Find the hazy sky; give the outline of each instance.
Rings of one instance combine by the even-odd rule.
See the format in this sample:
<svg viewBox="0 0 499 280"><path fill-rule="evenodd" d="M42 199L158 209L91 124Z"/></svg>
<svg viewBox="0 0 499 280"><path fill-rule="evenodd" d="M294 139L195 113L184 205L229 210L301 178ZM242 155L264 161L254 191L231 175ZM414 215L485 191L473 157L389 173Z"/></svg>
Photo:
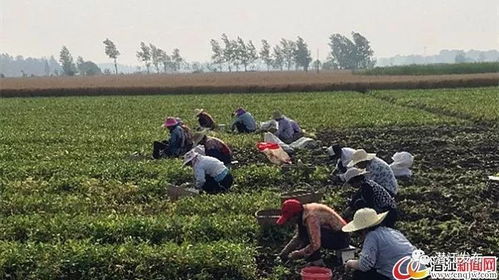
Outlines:
<svg viewBox="0 0 499 280"><path fill-rule="evenodd" d="M318 48L321 60L327 56L329 35L333 33L349 34L352 30L361 33L369 39L377 57L425 53L434 54L443 49L499 49L499 0L309 0L305 1L287 0L138 0L0 0L1 25L0 36L0 52L6 52L10 54L36 57L57 55L63 44L67 46L75 58L80 55L95 62L108 62L102 42L107 37L114 41L122 54L118 59L121 64L138 64L135 54L141 41L150 42L168 51L178 47L184 57L190 60L208 60L211 54L209 40L220 36L224 32L231 37L241 36L245 40L252 39L259 48L261 39L266 39L273 44L281 38L295 39L299 35L307 41L315 59Z"/></svg>

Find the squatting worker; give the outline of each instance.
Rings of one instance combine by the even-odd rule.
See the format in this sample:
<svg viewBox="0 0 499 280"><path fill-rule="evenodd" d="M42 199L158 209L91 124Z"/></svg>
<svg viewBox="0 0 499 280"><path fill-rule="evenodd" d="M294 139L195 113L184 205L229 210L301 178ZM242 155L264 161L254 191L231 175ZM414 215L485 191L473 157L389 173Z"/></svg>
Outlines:
<svg viewBox="0 0 499 280"><path fill-rule="evenodd" d="M348 260L345 265L347 269L354 269L353 280L385 280L390 279L395 280L392 274L392 270L397 262L401 259L408 256L412 256L414 251L418 251L407 239L402 233L396 230L382 225L383 221L387 218L389 212L377 213L374 209L368 208L363 208L356 211L353 221L344 226L342 230L347 233L354 232L358 232L363 242L362 249L359 260ZM401 267L404 274L407 270L407 267ZM423 265L420 270L427 269Z"/></svg>
<svg viewBox="0 0 499 280"><path fill-rule="evenodd" d="M256 122L254 118L251 113L246 111L242 108L237 108L239 109L235 110L234 114L236 118L232 124L231 125L231 131L236 131L239 133L250 133L255 132L257 127Z"/></svg>
<svg viewBox="0 0 499 280"><path fill-rule="evenodd" d="M196 132L193 136L193 145L195 146L199 145L203 145L205 149L205 155L216 158L223 162L226 166L232 162L232 152L228 145L221 140L215 137L208 136L206 130L202 130L204 131Z"/></svg>
<svg viewBox="0 0 499 280"><path fill-rule="evenodd" d="M394 227L397 217L397 207L394 198L389 194L387 190L372 180L368 179L366 175L369 173L366 170L353 167L347 170L345 174L345 183L359 189L352 197L349 202L347 210L345 212L345 216L348 218L359 209L364 208L372 208L378 213L387 212L388 214L382 225L390 227Z"/></svg>
<svg viewBox="0 0 499 280"><path fill-rule="evenodd" d="M368 153L363 149L359 149L353 153L351 162L346 166L349 168L354 166L361 169L365 169L369 173L365 176L370 180L372 180L377 183L383 187L389 192L391 196L395 196L398 190L398 186L397 181L391 168L386 162L376 156L376 154Z"/></svg>
<svg viewBox="0 0 499 280"><path fill-rule="evenodd" d="M336 163L336 166L334 172L333 170L333 175L335 175L339 177L343 182L344 180L344 174L347 170L347 166L348 164L352 159L353 154L356 150L348 147L341 147L340 145L336 144L337 145L333 145L327 149L327 151L329 155L330 160L331 160Z"/></svg>
<svg viewBox="0 0 499 280"><path fill-rule="evenodd" d="M168 129L170 134L170 138L166 140L162 141L154 141L153 146L153 158L158 159L162 157L177 157L182 155L188 151L192 148L192 141L191 136L187 127L178 121L178 119L173 117L167 117L164 122L163 127Z"/></svg>
<svg viewBox="0 0 499 280"><path fill-rule="evenodd" d="M298 139L303 136L302 130L301 129L297 122L287 117L280 112L276 111L272 114L272 118L278 123L278 129L274 134L280 139L287 144L288 144Z"/></svg>
<svg viewBox="0 0 499 280"><path fill-rule="evenodd" d="M349 247L349 243L350 239L349 235L341 231L342 228L346 223L343 218L332 209L325 205L316 203L303 204L299 201L294 199L288 199L282 205L281 215L277 222L278 226L287 223L297 224L297 232L291 240L280 253L280 258L285 259L289 258L292 259L305 258L310 265L323 265L320 250L322 248L337 250Z"/></svg>
<svg viewBox="0 0 499 280"><path fill-rule="evenodd" d="M184 159L184 165L189 165L193 167L196 184L196 188L210 194L225 192L229 190L233 182L233 177L231 174L229 169L218 159L208 156L204 156L192 150L185 154Z"/></svg>
<svg viewBox="0 0 499 280"><path fill-rule="evenodd" d="M204 109L195 109L195 116L197 117L200 128L204 128L211 129L213 130L217 128L217 126L212 116L206 112L205 113Z"/></svg>

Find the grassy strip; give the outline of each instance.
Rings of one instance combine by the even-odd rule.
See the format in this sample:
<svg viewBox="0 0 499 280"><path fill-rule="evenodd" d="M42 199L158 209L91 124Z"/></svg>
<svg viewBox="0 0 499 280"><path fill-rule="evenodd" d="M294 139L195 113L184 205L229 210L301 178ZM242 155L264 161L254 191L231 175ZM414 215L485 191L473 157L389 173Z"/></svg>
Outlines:
<svg viewBox="0 0 499 280"><path fill-rule="evenodd" d="M467 63L445 64L432 64L418 65L414 64L410 65L398 66L376 67L372 69L364 70L357 72L357 74L370 75L434 75L457 74L466 74L489 73L495 73L499 72L499 62L482 62L480 63Z"/></svg>
<svg viewBox="0 0 499 280"><path fill-rule="evenodd" d="M223 242L189 245L165 244L158 246L143 244L97 245L87 241L71 241L64 243L53 244L37 243L24 243L0 241L0 279L104 279L137 279L256 279L255 249L246 245Z"/></svg>

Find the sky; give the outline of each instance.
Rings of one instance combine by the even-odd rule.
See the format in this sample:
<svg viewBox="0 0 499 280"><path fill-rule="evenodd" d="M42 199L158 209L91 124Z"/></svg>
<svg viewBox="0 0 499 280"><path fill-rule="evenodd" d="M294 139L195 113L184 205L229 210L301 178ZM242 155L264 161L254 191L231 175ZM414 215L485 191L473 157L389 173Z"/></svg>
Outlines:
<svg viewBox="0 0 499 280"><path fill-rule="evenodd" d="M118 62L124 64L138 65L136 54L141 41L153 44L169 52L177 47L188 61L209 61L211 53L210 39L219 39L222 32L235 39L238 35L247 40L252 40L259 49L261 39L266 39L272 44L276 44L281 38L294 39L298 36L304 38L312 51L313 58L325 59L329 50L329 36L335 32L349 36L352 31L361 33L370 41L376 57L417 54L426 55L436 54L443 49L484 50L499 49L499 0L306 0L176 0L0 0L0 53L37 57L57 56L62 46L67 46L74 57L80 56L98 63L111 62L105 54L102 41L108 38L113 40L121 53Z"/></svg>

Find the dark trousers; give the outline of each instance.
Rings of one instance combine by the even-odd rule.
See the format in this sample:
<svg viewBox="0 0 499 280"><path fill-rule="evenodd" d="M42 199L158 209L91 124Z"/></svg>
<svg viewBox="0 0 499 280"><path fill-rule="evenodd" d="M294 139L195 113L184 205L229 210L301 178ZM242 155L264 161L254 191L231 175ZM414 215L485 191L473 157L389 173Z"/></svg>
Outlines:
<svg viewBox="0 0 499 280"><path fill-rule="evenodd" d="M235 124L236 128L238 133L250 133L255 131L250 131L242 122L238 122L236 123Z"/></svg>
<svg viewBox="0 0 499 280"><path fill-rule="evenodd" d="M336 250L346 248L350 245L350 236L346 233L339 231L333 231L327 228L321 228L321 248ZM312 262L321 259L320 249L316 251L305 260L308 262ZM310 242L309 236L307 231L305 231L301 234L300 238L303 244L306 246L311 243Z"/></svg>
<svg viewBox="0 0 499 280"><path fill-rule="evenodd" d="M387 277L376 272L377 271L373 269L366 272L358 271L360 270L355 270L353 274L353 280L389 280L391 279Z"/></svg>
<svg viewBox="0 0 499 280"><path fill-rule="evenodd" d="M169 146L169 142L166 140L164 141L154 141L153 144L153 153L152 155L154 159L158 159L164 156L167 156Z"/></svg>
<svg viewBox="0 0 499 280"><path fill-rule="evenodd" d="M218 182L217 182L213 177L206 175L206 181L202 188L206 193L210 194L214 194L218 193L227 192L230 188L233 182L233 177L229 172L222 181Z"/></svg>
<svg viewBox="0 0 499 280"><path fill-rule="evenodd" d="M205 153L208 156L213 157L218 159L221 161L226 165L230 164L232 160L232 156L229 154L225 154L220 151L216 149L208 149L210 150L206 150Z"/></svg>

